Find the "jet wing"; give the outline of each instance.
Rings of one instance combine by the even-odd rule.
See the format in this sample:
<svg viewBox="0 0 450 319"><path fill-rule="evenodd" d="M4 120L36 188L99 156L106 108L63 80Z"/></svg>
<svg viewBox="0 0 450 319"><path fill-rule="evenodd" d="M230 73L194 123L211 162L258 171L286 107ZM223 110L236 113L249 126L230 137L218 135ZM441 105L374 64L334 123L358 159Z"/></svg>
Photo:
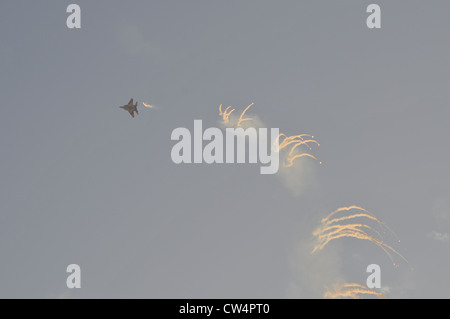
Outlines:
<svg viewBox="0 0 450 319"><path fill-rule="evenodd" d="M133 98L131 98L128 104L128 105L132 105L133 103Z"/></svg>

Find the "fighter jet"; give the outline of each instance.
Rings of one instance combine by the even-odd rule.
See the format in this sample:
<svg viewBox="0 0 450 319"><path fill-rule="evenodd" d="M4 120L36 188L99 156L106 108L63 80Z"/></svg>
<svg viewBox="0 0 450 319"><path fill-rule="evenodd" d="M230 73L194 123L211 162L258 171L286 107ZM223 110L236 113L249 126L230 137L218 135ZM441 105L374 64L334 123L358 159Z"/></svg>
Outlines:
<svg viewBox="0 0 450 319"><path fill-rule="evenodd" d="M136 114L139 114L137 108L137 106L138 102L135 103L137 104L133 104L133 98L131 98L128 104L120 107L121 108L122 108L129 112L132 117L134 118L134 112L136 112Z"/></svg>

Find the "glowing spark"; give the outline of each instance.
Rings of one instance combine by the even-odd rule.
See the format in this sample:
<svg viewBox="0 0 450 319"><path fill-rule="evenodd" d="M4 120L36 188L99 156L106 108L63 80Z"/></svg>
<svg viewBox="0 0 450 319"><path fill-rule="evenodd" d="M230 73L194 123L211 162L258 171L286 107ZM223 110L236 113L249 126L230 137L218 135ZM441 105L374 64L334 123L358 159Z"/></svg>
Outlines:
<svg viewBox="0 0 450 319"><path fill-rule="evenodd" d="M149 104L147 104L144 102L143 101L143 105L148 108L153 108L153 106Z"/></svg>
<svg viewBox="0 0 450 319"><path fill-rule="evenodd" d="M361 299L360 294L371 295L378 297L380 299L387 299L383 294L370 289L366 286L356 283L345 283L347 284L334 285L333 290L328 290L330 291L325 292L324 297L333 299L347 297L357 299Z"/></svg>

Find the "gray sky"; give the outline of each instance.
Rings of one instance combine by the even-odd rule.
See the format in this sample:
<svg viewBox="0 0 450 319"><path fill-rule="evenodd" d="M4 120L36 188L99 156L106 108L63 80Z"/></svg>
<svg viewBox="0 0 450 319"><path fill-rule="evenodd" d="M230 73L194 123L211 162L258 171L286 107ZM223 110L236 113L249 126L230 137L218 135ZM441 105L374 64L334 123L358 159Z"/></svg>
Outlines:
<svg viewBox="0 0 450 319"><path fill-rule="evenodd" d="M191 1L76 1L81 7L81 30L69 30L66 26L68 1L2 1L0 13L0 82L3 112L0 118L0 259L0 297L72 298L317 298L336 282L366 282L366 265L374 263L381 265L383 290L389 298L449 298L450 228L450 107L449 1L377 1L382 11L382 29L370 30L365 26L367 1ZM324 164L305 159L299 164L307 173L293 174L295 182L289 185L283 176L259 175L259 164L175 165L170 158L172 130L180 126L192 129L194 119L202 119L204 127L218 126L218 104L243 107L256 102L247 114L256 115L269 127L277 127L288 134L312 133L322 145L312 151ZM310 255L312 233L321 219L336 208L355 204L367 209L392 228L402 243L388 234L384 239L408 259L396 269L381 249L372 243L351 239L336 240L316 255ZM82 289L70 290L66 287L66 266L73 263L81 265ZM134 119L118 107L132 98L138 101L140 114ZM157 109L144 109L142 102L159 105Z"/></svg>

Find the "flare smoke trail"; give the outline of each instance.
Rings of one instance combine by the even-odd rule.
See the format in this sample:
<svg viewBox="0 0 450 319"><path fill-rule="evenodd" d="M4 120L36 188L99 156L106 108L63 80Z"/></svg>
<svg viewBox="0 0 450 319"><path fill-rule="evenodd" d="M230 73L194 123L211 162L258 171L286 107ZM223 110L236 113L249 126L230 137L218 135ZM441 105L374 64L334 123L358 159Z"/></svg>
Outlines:
<svg viewBox="0 0 450 319"><path fill-rule="evenodd" d="M307 134L303 134L288 136L284 133L280 133L276 140L276 144L278 144L278 149L276 146L274 150L279 152L292 144L291 148L286 157L284 165L286 167L291 167L295 159L305 157L309 157L314 159L320 163L318 164L323 164L316 157L311 154L306 152L299 151L296 149L302 146L306 146L310 150L312 150L311 146L307 143L313 143L320 147L320 144L315 140L313 135ZM283 141L280 143L280 137L284 137Z"/></svg>
<svg viewBox="0 0 450 319"><path fill-rule="evenodd" d="M366 286L356 283L345 283L347 284L334 285L333 290L328 290L330 291L325 292L324 297L326 298L330 298L334 299L339 298L343 298L347 297L357 299L361 299L360 294L372 295L377 297L380 299L387 299L383 294L370 289Z"/></svg>
<svg viewBox="0 0 450 319"><path fill-rule="evenodd" d="M247 106L247 107L241 114L238 121L237 126L238 127L240 127L242 122L246 121L250 121L254 119L250 118L243 118L244 115L249 108L254 105L253 101L251 104Z"/></svg>
<svg viewBox="0 0 450 319"><path fill-rule="evenodd" d="M309 157L321 163L317 158L309 153L312 148L312 144L320 145L311 134L302 134L291 136L287 136L281 132L272 145L272 150L279 152L281 165L277 175L294 196L298 196L308 189L317 187L317 182L315 178L315 167L311 165L309 161L305 161L295 160L304 157ZM251 103L238 115L236 109L231 106L225 108L221 103L219 107L220 125L227 127L231 127L236 128L240 127L244 129L251 127L256 128L254 129L267 127L257 115L246 116L246 112L255 104ZM279 144L279 140L282 144L280 148Z"/></svg>
<svg viewBox="0 0 450 319"><path fill-rule="evenodd" d="M335 239L347 237L366 240L374 243L382 249L388 256L395 266L399 266L394 261L392 254L395 254L399 256L408 263L405 257L383 241L381 234L368 224L360 223L355 223L339 224L339 223L351 220L357 218L365 218L375 222L384 230L385 229L395 235L386 225L363 208L358 206L352 206L339 208L331 213L326 217L321 220L321 225L313 233L317 240L317 241L312 251L314 253L321 250L331 241ZM341 212L345 212L357 209L357 212L339 217L331 219L331 217ZM376 234L374 235L368 232L369 231L370 231Z"/></svg>
<svg viewBox="0 0 450 319"><path fill-rule="evenodd" d="M236 110L234 109L229 110L231 107L232 106L228 106L223 112L222 109L222 104L220 104L219 109L219 114L222 118L225 124L229 122L229 118L232 112ZM243 118L243 117L248 109L255 104L254 103L253 101L251 104L246 107L246 108L241 114L237 122L236 126L239 127L240 127L242 122L246 121L250 121L254 119L252 118Z"/></svg>
<svg viewBox="0 0 450 319"><path fill-rule="evenodd" d="M229 122L229 118L232 112L236 110L234 109L230 110L232 111L228 111L231 107L232 106L228 106L223 112L222 109L222 104L220 104L219 109L219 115L222 116L224 123L228 123Z"/></svg>
<svg viewBox="0 0 450 319"><path fill-rule="evenodd" d="M289 136L289 137L283 133L280 133L276 140L279 145L278 150L280 150L293 143L295 143L299 141L301 141L307 146L311 149L307 143L307 142L302 139L305 137L307 137L312 139L315 137L309 134L301 134L293 136ZM282 143L279 143L279 141L281 137L284 137L284 139ZM318 144L319 145L316 140L310 140L310 142L313 142Z"/></svg>
<svg viewBox="0 0 450 319"><path fill-rule="evenodd" d="M276 139L275 143L272 147L275 151L279 152L289 146L291 146L290 150L285 157L284 164L285 167L289 167L293 166L294 160L300 158L305 157L309 157L314 159L320 163L318 164L323 164L316 157L311 154L302 151L299 149L303 146L307 147L310 151L312 149L309 143L313 143L320 147L320 144L315 140L313 135L307 134L303 134L288 136L282 132ZM222 104L220 104L219 109L219 116L221 116L224 123L227 124L230 122L230 118L231 114L236 110L229 105L225 110L222 110ZM246 121L251 121L255 118L243 118L249 108L255 104L252 101L242 112L240 116L235 124L236 127L241 127L241 124ZM280 144L280 139L282 136L284 139Z"/></svg>

